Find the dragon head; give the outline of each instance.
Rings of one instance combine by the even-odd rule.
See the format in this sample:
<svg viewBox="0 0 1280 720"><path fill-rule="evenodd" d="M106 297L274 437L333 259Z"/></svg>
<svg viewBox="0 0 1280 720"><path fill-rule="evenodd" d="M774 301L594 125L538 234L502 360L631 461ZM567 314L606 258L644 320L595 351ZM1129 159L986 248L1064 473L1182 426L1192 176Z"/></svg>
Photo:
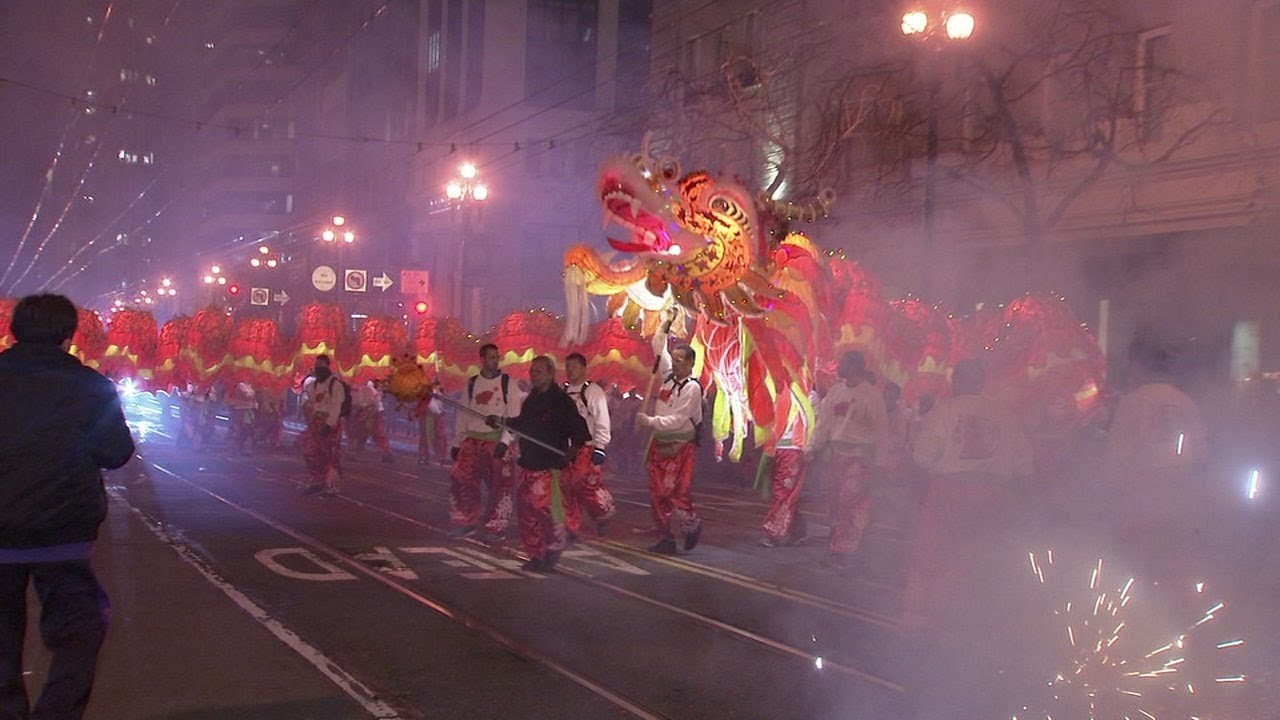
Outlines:
<svg viewBox="0 0 1280 720"><path fill-rule="evenodd" d="M643 256L678 257L694 247L698 239L679 225L678 218L680 212L676 186L680 173L678 162L649 156L647 142L645 148L640 154L610 158L603 163L599 176L597 188L604 212L605 229L615 226L621 228L627 236L623 238L607 237L610 246L619 251Z"/></svg>

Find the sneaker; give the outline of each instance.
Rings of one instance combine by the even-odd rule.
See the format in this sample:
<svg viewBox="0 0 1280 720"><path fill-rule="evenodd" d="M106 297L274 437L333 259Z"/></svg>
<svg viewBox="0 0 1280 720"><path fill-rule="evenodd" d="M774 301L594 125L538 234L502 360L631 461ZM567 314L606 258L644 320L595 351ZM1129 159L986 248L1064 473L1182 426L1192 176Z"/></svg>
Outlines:
<svg viewBox="0 0 1280 720"><path fill-rule="evenodd" d="M693 550L699 542L702 529L702 525L700 524L693 530L695 531L685 534L683 546L686 551Z"/></svg>
<svg viewBox="0 0 1280 720"><path fill-rule="evenodd" d="M777 543L772 539L768 537L763 537L758 541L758 545L762 547L768 548L772 548L777 547Z"/></svg>
<svg viewBox="0 0 1280 720"><path fill-rule="evenodd" d="M664 554L673 555L677 554L677 550L675 540L669 537L661 540L657 543L647 548L649 552L660 554Z"/></svg>

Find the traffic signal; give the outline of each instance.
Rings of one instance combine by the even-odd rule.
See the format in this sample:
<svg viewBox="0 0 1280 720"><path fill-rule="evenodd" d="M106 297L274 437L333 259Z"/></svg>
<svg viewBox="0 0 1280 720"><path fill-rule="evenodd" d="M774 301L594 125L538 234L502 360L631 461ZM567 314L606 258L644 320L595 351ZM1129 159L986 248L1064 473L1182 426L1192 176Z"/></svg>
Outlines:
<svg viewBox="0 0 1280 720"><path fill-rule="evenodd" d="M241 289L238 284L230 284L227 291L230 295L235 296L239 295Z"/></svg>
<svg viewBox="0 0 1280 720"><path fill-rule="evenodd" d="M414 306L415 312L420 315L426 314L429 308L428 302L424 301L418 301Z"/></svg>

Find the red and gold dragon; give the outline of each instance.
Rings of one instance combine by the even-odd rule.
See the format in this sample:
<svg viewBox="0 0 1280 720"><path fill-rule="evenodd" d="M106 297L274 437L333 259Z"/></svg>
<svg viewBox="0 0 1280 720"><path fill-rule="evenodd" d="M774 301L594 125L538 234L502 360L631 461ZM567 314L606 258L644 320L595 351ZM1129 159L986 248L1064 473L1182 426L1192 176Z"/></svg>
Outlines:
<svg viewBox="0 0 1280 720"><path fill-rule="evenodd" d="M1000 337L1054 315L1059 304L1031 296L1015 302L1018 307L1046 309L1005 318L1002 327L988 328L978 320L955 319L917 300L884 301L872 276L841 253L824 253L805 236L791 232L774 242L761 219L776 210L768 200L756 200L740 183L700 171L682 175L676 161L650 155L647 138L640 154L606 160L596 185L607 228L621 228L622 237L609 237L610 252L577 245L565 252L565 280L568 308L563 346L579 345L587 336L588 296L607 295L607 313L645 335L656 333L665 315L674 318L674 334L687 337L701 351L698 372L717 387L711 426L718 442L731 437L730 458L739 458L748 428L755 428L756 442L768 452L784 434L812 426L811 394L820 371L831 367L839 353L860 349L880 375L902 386L907 401L925 394L946 394L949 366L962 357L982 355L994 372L992 391L1017 399L1043 393L1045 370L1051 365L1071 370L1055 372L1069 396L1093 398L1105 371L1094 339L1070 317L1052 322L1062 328L1052 352L1012 351L1009 339L1001 347ZM961 339L981 336L981 351Z"/></svg>

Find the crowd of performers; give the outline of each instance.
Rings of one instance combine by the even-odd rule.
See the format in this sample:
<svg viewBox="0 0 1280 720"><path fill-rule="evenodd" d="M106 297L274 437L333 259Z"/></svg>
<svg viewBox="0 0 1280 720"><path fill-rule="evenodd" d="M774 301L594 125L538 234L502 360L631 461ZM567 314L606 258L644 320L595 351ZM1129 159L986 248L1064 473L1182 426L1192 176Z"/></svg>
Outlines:
<svg viewBox="0 0 1280 720"><path fill-rule="evenodd" d="M604 535L617 508L603 470L624 473L643 466L650 495L654 553L673 554L695 550L704 529L692 489L707 395L693 372L697 352L688 345L657 340L654 349L659 362L649 400L592 382L582 354L567 355L561 382L554 359L542 355L532 362L527 378L514 378L499 369L500 349L489 343L480 349L480 370L454 398L429 395L409 408L418 428L418 462L450 466L449 519L452 535L494 542L518 534L529 558L527 569L552 571L565 545L585 532ZM900 388L877 375L860 352L847 352L837 364L838 381L819 397L809 397L815 412L809 417L796 405L786 432L766 459L769 504L761 526L760 545L770 548L801 544L811 539L800 505L802 496L820 493L827 510L829 565L848 566L857 554L873 514L873 501L892 486L912 495L916 531L903 605L905 623L936 623L942 615L938 602L955 595L958 578L972 577L998 534L1017 524L1010 511L1031 501L1034 454L1022 421L985 388L985 370L978 360L959 361L952 370L950 394L937 401L923 397L916 407L903 407ZM1193 401L1162 377L1160 358L1140 350L1134 367L1146 381L1121 398L1114 410L1099 479L1113 478L1115 514L1126 514L1117 540L1141 554L1155 555L1186 543L1178 528L1197 503L1185 501L1206 453L1206 428ZM374 382L351 388L333 373L328 356L317 356L313 371L299 387L304 428L298 440L308 471L307 494L332 494L341 491L343 453L356 457L370 442L388 463L393 459L384 424L382 393ZM240 384L231 389L224 403L230 414L230 448L241 453L279 444L286 397ZM211 438L214 394L182 393L182 442L199 446ZM1154 497L1138 495L1128 477L1157 474L1180 492ZM805 489L809 477L818 477L820 487ZM452 433L446 432L446 416L454 414Z"/></svg>

